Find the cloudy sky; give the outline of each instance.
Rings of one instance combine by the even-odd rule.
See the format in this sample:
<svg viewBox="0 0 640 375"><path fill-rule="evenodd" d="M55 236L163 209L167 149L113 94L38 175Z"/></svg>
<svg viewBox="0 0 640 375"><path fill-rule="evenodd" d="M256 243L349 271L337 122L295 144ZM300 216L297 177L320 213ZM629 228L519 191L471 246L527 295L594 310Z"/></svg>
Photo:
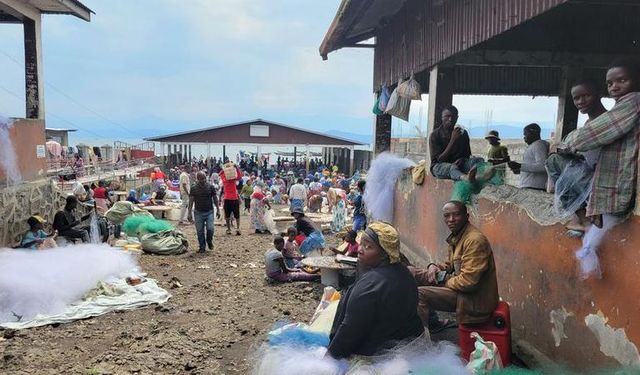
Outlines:
<svg viewBox="0 0 640 375"><path fill-rule="evenodd" d="M335 130L366 135L372 133L372 49L346 49L330 54L328 61L321 61L318 48L339 4L340 0L82 0L96 12L91 23L68 16L46 15L43 24L44 67L47 127L73 127L81 130L75 135L78 139L137 138L257 118L261 118L321 131ZM535 121L546 127L552 127L555 120L556 98L458 97L453 101L461 109L461 123L470 126L484 126L490 110L493 124L524 124ZM0 25L0 115L24 117L23 37L21 25ZM425 128L426 107L419 102L414 102L409 123L394 120L394 134L412 135L416 126Z"/></svg>

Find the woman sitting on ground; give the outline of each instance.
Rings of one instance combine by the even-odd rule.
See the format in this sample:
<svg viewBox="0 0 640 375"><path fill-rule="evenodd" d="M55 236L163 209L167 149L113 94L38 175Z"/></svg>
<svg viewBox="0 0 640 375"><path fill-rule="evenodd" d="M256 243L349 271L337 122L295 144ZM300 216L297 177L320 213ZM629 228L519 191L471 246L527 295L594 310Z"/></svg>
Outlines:
<svg viewBox="0 0 640 375"><path fill-rule="evenodd" d="M56 244L54 239L55 233L52 236L44 231L44 219L37 215L30 217L27 221L30 228L23 236L20 246L22 248L36 250L51 248L56 247Z"/></svg>
<svg viewBox="0 0 640 375"><path fill-rule="evenodd" d="M397 231L389 224L374 221L363 233L358 255L359 276L354 284L344 292L338 306L331 331L328 355L338 359L356 355L371 356L410 342L417 345L428 342L424 328L417 313L418 299L418 291L414 278L406 267L400 263L400 243Z"/></svg>
<svg viewBox="0 0 640 375"><path fill-rule="evenodd" d="M325 246L325 240L320 228L310 218L306 217L302 209L296 208L291 214L296 220L296 224L295 226L297 230L305 234L306 238L300 246L299 250L303 255L307 255L315 250L322 250Z"/></svg>
<svg viewBox="0 0 640 375"><path fill-rule="evenodd" d="M318 275L310 274L298 269L289 268L286 264L283 254L285 243L284 238L277 236L273 242L275 248L268 250L265 254L265 271L267 276L271 279L282 282L299 281L314 281L319 280L320 276Z"/></svg>

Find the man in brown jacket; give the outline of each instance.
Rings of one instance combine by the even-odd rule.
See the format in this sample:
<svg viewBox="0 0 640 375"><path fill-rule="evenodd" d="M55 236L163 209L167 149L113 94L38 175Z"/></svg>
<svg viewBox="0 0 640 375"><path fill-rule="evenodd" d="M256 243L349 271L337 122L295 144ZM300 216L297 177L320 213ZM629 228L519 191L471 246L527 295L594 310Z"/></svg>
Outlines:
<svg viewBox="0 0 640 375"><path fill-rule="evenodd" d="M445 204L443 208L444 221L451 231L450 236L446 239L449 246L449 259L441 264L432 263L425 269L410 268L419 287L419 301L418 312L424 325L432 329L434 325L433 318L429 319L429 310L456 312L458 323L465 324L474 324L483 323L488 320L498 303L498 291L495 264L491 247L487 239L479 230L469 223L469 217L466 206L462 203L457 201L450 201Z"/></svg>

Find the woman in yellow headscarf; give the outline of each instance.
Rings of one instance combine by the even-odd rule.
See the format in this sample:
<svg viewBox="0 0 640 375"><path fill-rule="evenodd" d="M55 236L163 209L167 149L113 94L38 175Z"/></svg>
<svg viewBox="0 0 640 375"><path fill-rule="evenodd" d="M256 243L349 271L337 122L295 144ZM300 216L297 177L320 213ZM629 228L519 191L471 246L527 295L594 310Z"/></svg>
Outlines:
<svg viewBox="0 0 640 375"><path fill-rule="evenodd" d="M362 236L358 254L359 275L355 283L343 294L338 307L331 331L328 354L335 358L344 358L354 355L371 356L394 347L400 342L412 341L424 334L424 328L417 313L418 291L414 278L406 267L400 263L400 243L398 233L391 225L380 222L373 222L367 227Z"/></svg>

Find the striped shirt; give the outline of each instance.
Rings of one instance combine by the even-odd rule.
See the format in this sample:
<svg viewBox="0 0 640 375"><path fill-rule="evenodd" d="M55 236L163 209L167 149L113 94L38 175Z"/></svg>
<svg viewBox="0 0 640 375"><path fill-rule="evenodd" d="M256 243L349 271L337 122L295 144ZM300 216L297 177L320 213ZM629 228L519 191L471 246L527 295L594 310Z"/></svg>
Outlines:
<svg viewBox="0 0 640 375"><path fill-rule="evenodd" d="M634 92L625 95L619 99L611 110L594 119L568 135L565 144L576 151L588 151L602 147L595 170L592 191L587 208L587 215L612 214L628 212L634 203L637 177L639 144L640 138L640 93Z"/></svg>

